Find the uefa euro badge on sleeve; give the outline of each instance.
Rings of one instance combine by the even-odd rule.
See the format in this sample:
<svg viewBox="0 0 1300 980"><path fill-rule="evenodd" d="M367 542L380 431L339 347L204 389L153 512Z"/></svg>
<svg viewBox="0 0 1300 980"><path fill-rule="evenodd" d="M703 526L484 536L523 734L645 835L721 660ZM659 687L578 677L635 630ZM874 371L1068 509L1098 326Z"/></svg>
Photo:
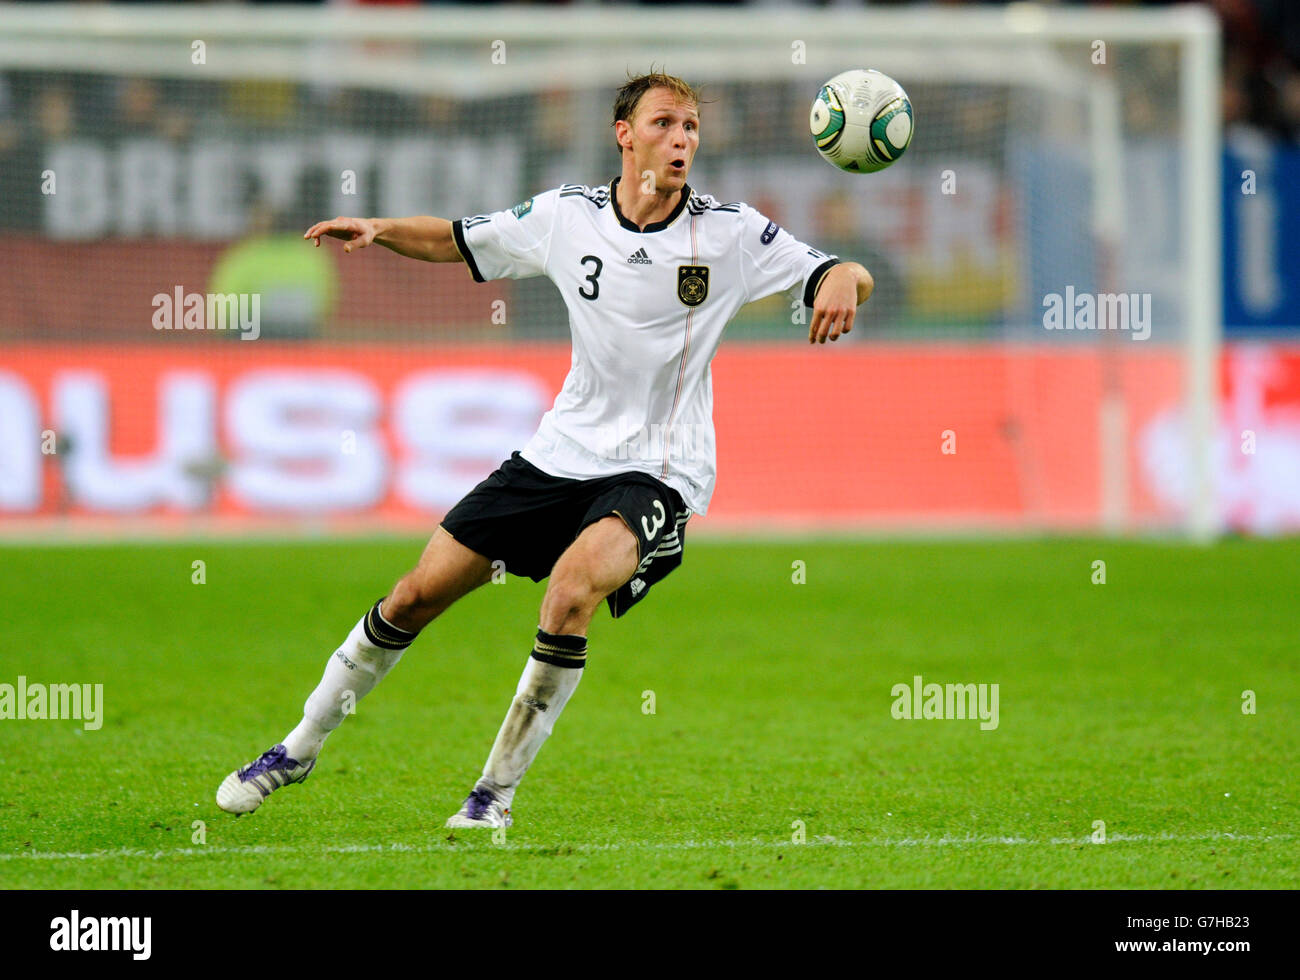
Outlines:
<svg viewBox="0 0 1300 980"><path fill-rule="evenodd" d="M682 303L689 307L699 306L708 296L709 268L704 266L678 266L678 273L677 294Z"/></svg>

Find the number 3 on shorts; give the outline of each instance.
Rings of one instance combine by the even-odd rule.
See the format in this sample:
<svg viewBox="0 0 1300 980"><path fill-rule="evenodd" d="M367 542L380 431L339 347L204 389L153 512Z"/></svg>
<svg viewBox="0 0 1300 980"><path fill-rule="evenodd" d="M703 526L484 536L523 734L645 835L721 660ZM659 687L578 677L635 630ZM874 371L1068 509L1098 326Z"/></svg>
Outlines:
<svg viewBox="0 0 1300 980"><path fill-rule="evenodd" d="M666 514L662 501L654 500L654 507L658 514L652 527L648 522L647 516L643 515L641 519L642 527L646 537L647 541L653 541L656 533L666 522Z"/></svg>

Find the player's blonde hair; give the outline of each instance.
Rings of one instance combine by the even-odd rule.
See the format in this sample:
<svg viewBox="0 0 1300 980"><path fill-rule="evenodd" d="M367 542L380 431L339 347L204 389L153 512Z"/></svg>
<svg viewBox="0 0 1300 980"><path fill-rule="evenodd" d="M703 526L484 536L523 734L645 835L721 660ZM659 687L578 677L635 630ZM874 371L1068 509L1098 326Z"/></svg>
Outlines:
<svg viewBox="0 0 1300 980"><path fill-rule="evenodd" d="M679 101L693 104L698 108L701 102L700 94L696 88L680 78L657 70L652 65L650 73L637 76L630 76L628 80L619 90L616 96L613 108L613 125L622 120L631 123L641 99L648 91L658 88L668 89Z"/></svg>

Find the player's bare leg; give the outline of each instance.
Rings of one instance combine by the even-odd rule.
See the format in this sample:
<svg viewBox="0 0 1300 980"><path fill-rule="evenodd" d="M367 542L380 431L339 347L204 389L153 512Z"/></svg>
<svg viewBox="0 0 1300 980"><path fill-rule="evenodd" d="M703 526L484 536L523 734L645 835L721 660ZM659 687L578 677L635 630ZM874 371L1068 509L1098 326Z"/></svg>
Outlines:
<svg viewBox="0 0 1300 980"><path fill-rule="evenodd" d="M389 595L369 609L327 663L323 677L304 705L302 720L283 740L255 761L228 775L216 793L220 808L235 813L251 812L273 791L289 783L302 782L310 773L325 739L394 666L421 629L466 594L491 579L491 561L461 544L440 527L430 540L415 568L397 582Z"/></svg>
<svg viewBox="0 0 1300 980"><path fill-rule="evenodd" d="M599 604L634 575L638 562L637 539L618 516L608 516L588 526L556 562L542 604L538 635L509 709L490 752L482 775L460 811L447 821L448 827L503 827L511 824L510 807L520 782L577 686L586 663L586 632Z"/></svg>

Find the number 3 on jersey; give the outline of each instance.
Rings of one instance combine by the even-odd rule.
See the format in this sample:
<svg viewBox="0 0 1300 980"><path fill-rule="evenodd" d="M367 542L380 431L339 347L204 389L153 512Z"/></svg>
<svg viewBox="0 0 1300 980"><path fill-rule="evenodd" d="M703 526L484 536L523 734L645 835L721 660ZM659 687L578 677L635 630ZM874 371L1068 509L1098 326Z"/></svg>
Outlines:
<svg viewBox="0 0 1300 980"><path fill-rule="evenodd" d="M647 516L643 515L641 519L642 527L648 542L653 540L658 531L666 522L666 511L661 501L655 500L653 503L658 515L654 520L653 526L648 521Z"/></svg>
<svg viewBox="0 0 1300 980"><path fill-rule="evenodd" d="M587 292L584 288L579 287L579 295L588 300L594 301L599 296L599 286L598 279L603 268L603 263L601 259L593 255L586 255L580 260L584 267L589 263L594 263L594 269L586 276L586 280L591 286L591 291Z"/></svg>

